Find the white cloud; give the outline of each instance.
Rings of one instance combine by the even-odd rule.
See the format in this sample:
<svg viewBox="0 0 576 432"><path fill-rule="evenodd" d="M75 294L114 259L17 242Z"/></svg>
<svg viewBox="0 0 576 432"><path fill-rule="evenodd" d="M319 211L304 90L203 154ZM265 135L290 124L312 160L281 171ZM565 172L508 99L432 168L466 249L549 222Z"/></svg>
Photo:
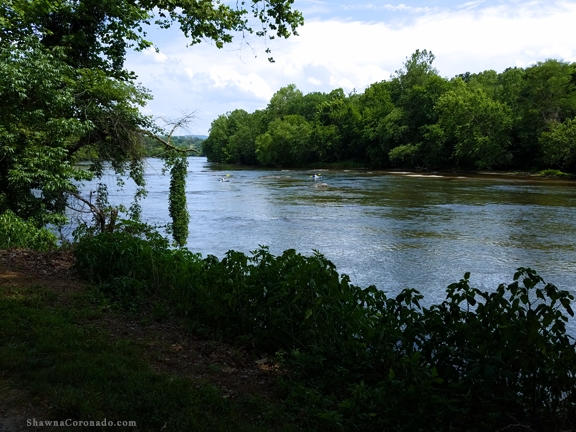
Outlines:
<svg viewBox="0 0 576 432"><path fill-rule="evenodd" d="M553 46L542 49L539 53L539 57L544 58L552 58L571 59L575 58L573 48L571 48L566 44L558 44Z"/></svg>
<svg viewBox="0 0 576 432"><path fill-rule="evenodd" d="M151 56L154 60L155 62L159 62L161 63L166 61L167 57L164 53L158 52L153 48L151 47L147 47L143 52L145 56Z"/></svg>
<svg viewBox="0 0 576 432"><path fill-rule="evenodd" d="M185 49L186 41L181 37L175 37L161 48L160 55L152 51L131 55L127 66L139 74L144 85L152 90L156 99L150 106L152 112L163 113L187 107L199 109L198 133L206 133L210 122L219 114L239 107L250 111L265 107L271 95L281 87L294 83L302 92L319 91L329 92L337 86L349 91L355 88L359 92L371 83L389 78L390 72L400 69L405 59L417 49L428 49L436 55L435 65L442 75L449 77L468 71L475 72L491 69L501 71L510 66L529 65L552 57L576 62L576 39L573 34L576 11L576 1L548 2L526 2L515 1L488 6L480 1L464 2L460 8L414 11L409 22L371 21L344 19L310 19L299 31L300 36L284 40L269 41L276 63L269 64L261 41L255 41L253 50L244 46L239 52L236 45L221 51L207 44ZM409 8L401 4L384 7ZM318 2L311 5L324 7L326 3ZM374 12L372 19L380 15Z"/></svg>
<svg viewBox="0 0 576 432"><path fill-rule="evenodd" d="M273 92L268 85L265 80L255 73L243 75L234 70L226 68L214 68L210 70L210 77L214 83L214 87L236 87L243 91L251 93L258 98L267 101L272 97Z"/></svg>
<svg viewBox="0 0 576 432"><path fill-rule="evenodd" d="M316 86L322 85L322 81L319 80L313 77L308 77L306 80L306 82L312 84Z"/></svg>
<svg viewBox="0 0 576 432"><path fill-rule="evenodd" d="M334 88L342 88L345 90L351 91L351 90L355 89L355 85L349 79L345 78L330 77L330 81L329 79L330 85Z"/></svg>
<svg viewBox="0 0 576 432"><path fill-rule="evenodd" d="M288 63L283 67L283 71L284 75L289 76L297 76L301 71L301 65L296 65L292 63Z"/></svg>

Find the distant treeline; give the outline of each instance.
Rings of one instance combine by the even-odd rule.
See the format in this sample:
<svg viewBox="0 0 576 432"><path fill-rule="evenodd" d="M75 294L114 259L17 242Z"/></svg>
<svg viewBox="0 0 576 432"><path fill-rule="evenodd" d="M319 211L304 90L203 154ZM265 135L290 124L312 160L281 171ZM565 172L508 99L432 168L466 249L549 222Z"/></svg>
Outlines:
<svg viewBox="0 0 576 432"><path fill-rule="evenodd" d="M175 136L171 137L171 144L177 147L185 149L196 149L199 153L190 152L190 156L203 155L202 150L202 143L205 138L198 136L187 135L189 136ZM145 155L149 157L154 157L159 156L166 151L166 146L153 137L143 136L144 143ZM161 137L162 139L166 139L166 137Z"/></svg>
<svg viewBox="0 0 576 432"><path fill-rule="evenodd" d="M465 73L450 79L441 77L432 65L435 57L431 52L424 50L415 52L389 80L372 84L362 93L353 92L347 96L341 88L328 93L315 92L304 95L294 84L282 88L273 96L265 109L249 113L243 110L236 110L220 116L212 123L209 137L203 143L203 151L210 161L267 166L301 166L312 163L335 163L351 161L377 168L404 167L427 169L518 169L525 170L558 169L576 173L576 64L555 60L540 62L528 68L509 68L501 73L490 70L475 74Z"/></svg>

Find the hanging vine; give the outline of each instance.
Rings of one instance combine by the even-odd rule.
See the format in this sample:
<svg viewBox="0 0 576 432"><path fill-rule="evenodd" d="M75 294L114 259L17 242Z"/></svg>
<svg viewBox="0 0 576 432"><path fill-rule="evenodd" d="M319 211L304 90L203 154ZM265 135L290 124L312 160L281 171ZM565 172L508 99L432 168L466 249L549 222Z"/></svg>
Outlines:
<svg viewBox="0 0 576 432"><path fill-rule="evenodd" d="M181 247L185 246L187 242L188 234L189 215L187 207L186 194L186 181L188 162L186 157L182 156L176 156L173 160L170 172L171 176L169 195L169 213L172 220L172 232L173 238L176 244Z"/></svg>
<svg viewBox="0 0 576 432"><path fill-rule="evenodd" d="M160 118L166 125L172 126L170 131L167 135L163 135L157 131L147 131L143 130L142 133L157 140L165 146L166 150L162 157L165 161L165 165L164 172L169 169L171 175L169 195L169 213L172 220L171 227L172 234L175 244L182 248L187 245L189 218L186 197L186 181L188 164L187 157L191 152L198 154L198 151L194 149L183 149L175 146L172 140L173 133L178 129L185 129L194 119L194 112L185 113L177 120L172 120Z"/></svg>

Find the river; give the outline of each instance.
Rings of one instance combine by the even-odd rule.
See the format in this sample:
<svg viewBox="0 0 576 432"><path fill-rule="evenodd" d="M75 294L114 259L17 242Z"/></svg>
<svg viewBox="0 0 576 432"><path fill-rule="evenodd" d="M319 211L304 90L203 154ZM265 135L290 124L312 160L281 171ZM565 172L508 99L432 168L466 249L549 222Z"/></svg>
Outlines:
<svg viewBox="0 0 576 432"><path fill-rule="evenodd" d="M427 174L354 170L327 170L323 171L258 169L218 165L198 157L189 159L187 198L191 219L188 246L192 251L221 257L230 249L248 252L266 244L275 255L290 247L306 255L318 250L336 264L339 272L348 274L353 282L364 287L373 284L390 295L408 287L417 289L425 295L426 303L441 301L447 285L460 279L469 270L473 285L490 291L503 282L511 282L515 269L521 266L534 268L546 281L576 293L576 182L507 176ZM149 158L146 170L148 196L143 202L143 220L156 225L168 222L168 198L169 176L162 174L162 161ZM112 176L103 180L109 185L111 202L129 205L134 188L128 181L123 190L117 191ZM323 175L318 181L310 177L314 173ZM94 184L86 184L84 192L94 188ZM218 181L225 175L228 182Z"/></svg>

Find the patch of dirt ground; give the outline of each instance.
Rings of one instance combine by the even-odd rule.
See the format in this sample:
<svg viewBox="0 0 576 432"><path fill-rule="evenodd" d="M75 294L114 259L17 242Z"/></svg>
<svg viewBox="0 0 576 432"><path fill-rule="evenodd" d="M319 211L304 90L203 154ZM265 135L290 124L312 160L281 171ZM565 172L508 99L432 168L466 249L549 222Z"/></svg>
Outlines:
<svg viewBox="0 0 576 432"><path fill-rule="evenodd" d="M148 361L152 368L158 372L178 375L197 381L198 385L211 384L220 389L225 398L234 398L249 395L274 400L273 380L278 372L276 366L269 363L264 354L254 357L254 353L217 341L198 338L183 326L173 320L158 322L131 319L121 314L105 311L94 315L98 318L90 320L90 325L96 325L108 331L114 338L131 340L144 349ZM39 288L57 293L56 303L63 307L70 307L72 295L86 290L87 286L75 274L72 268L73 256L71 252L57 251L43 253L27 250L0 250L0 293L7 295L16 290L28 289L32 291ZM0 432L24 431L25 419L45 417L41 406L27 403L23 392L10 385L10 377L0 375Z"/></svg>

